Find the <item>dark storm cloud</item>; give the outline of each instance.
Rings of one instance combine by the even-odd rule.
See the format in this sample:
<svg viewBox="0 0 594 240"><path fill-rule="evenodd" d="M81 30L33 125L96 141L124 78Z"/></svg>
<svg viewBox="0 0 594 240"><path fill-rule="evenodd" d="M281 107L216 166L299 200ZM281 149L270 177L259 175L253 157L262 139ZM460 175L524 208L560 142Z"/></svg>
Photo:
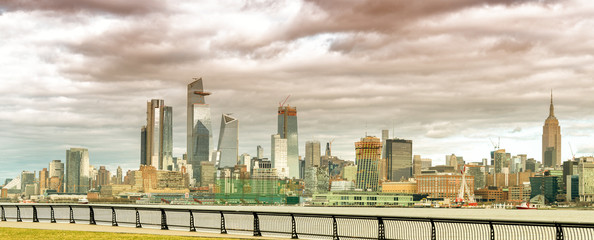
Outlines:
<svg viewBox="0 0 594 240"><path fill-rule="evenodd" d="M8 10L9 11L48 11L62 13L89 12L92 13L107 13L119 15L132 15L145 14L160 11L164 11L166 8L166 2L164 1L153 0L131 1L107 0L6 0L1 2L0 3L0 7Z"/></svg>

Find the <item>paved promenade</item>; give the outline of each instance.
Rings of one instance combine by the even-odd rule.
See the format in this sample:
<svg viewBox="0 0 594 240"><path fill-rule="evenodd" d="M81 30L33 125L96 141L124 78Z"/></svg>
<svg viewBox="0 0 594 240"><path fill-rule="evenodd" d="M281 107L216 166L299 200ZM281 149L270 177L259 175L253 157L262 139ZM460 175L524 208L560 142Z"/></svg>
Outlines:
<svg viewBox="0 0 594 240"><path fill-rule="evenodd" d="M22 228L35 229L54 230L77 231L102 232L121 233L146 234L176 236L204 237L202 238L225 238L248 239L258 239L262 240L267 239L278 239L280 238L260 237L256 237L245 235L222 234L201 232L194 232L174 230L164 230L147 228L117 227L101 225L78 224L60 223L47 223L39 222L41 223L23 222L13 222L9 221L5 222L0 221L0 228L4 227L11 228Z"/></svg>

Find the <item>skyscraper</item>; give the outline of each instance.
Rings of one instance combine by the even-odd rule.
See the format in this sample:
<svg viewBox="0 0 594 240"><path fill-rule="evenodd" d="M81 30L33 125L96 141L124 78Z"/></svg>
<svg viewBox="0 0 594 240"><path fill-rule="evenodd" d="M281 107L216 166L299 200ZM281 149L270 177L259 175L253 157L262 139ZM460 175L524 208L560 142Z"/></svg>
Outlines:
<svg viewBox="0 0 594 240"><path fill-rule="evenodd" d="M140 158L140 165L147 165L147 137L146 126L142 126L141 129L141 139Z"/></svg>
<svg viewBox="0 0 594 240"><path fill-rule="evenodd" d="M287 145L288 140L280 137L280 135L276 134L271 136L271 156L272 168L275 168L279 178L290 178L290 166L288 166Z"/></svg>
<svg viewBox="0 0 594 240"><path fill-rule="evenodd" d="M263 156L264 151L262 147L259 144L257 147L257 156L256 154L257 159L261 159L265 156Z"/></svg>
<svg viewBox="0 0 594 240"><path fill-rule="evenodd" d="M230 168L234 167L237 163L238 157L238 120L235 118L227 114L222 114L218 146L218 151L220 151L220 159L219 163L218 168Z"/></svg>
<svg viewBox="0 0 594 240"><path fill-rule="evenodd" d="M119 165L116 172L116 182L112 184L122 184L123 174L122 168Z"/></svg>
<svg viewBox="0 0 594 240"><path fill-rule="evenodd" d="M72 148L66 151L66 164L65 187L65 192L74 193L86 193L90 188L89 175L89 154L87 149L81 148Z"/></svg>
<svg viewBox="0 0 594 240"><path fill-rule="evenodd" d="M560 168L562 163L561 154L561 136L559 122L554 114L554 109L552 91L551 94L551 98L549 115L545 122L543 127L542 142L542 154L543 164L545 164L545 167L555 167ZM547 151L549 151L548 158L547 157Z"/></svg>
<svg viewBox="0 0 594 240"><path fill-rule="evenodd" d="M386 139L386 169L387 179L391 181L397 181L406 180L412 177L412 140L408 140L395 138L396 139Z"/></svg>
<svg viewBox="0 0 594 240"><path fill-rule="evenodd" d="M193 166L193 176L197 183L201 180L200 171L201 162L206 161L210 161L211 156L212 142L211 117L209 105L205 103L205 97L211 94L207 92L204 92L202 79L194 78L194 81L188 85L187 90L187 162Z"/></svg>
<svg viewBox="0 0 594 240"><path fill-rule="evenodd" d="M361 141L355 143L357 172L356 175L356 188L366 191L366 190L377 191L378 186L379 182L378 170L379 166L379 161L381 157L382 148L382 144L379 138L368 136L361 139Z"/></svg>
<svg viewBox="0 0 594 240"><path fill-rule="evenodd" d="M142 128L141 135L144 135L145 141L141 143L141 156L144 154L146 158L143 165L149 165L161 170L167 170L167 168L173 164L173 160L172 151L173 147L172 132L172 107L164 105L164 100L157 99L153 99L147 103L147 126Z"/></svg>
<svg viewBox="0 0 594 240"><path fill-rule="evenodd" d="M307 169L313 167L320 167L321 154L320 143L319 141L307 141L306 143L305 152L306 150L305 159L305 169Z"/></svg>
<svg viewBox="0 0 594 240"><path fill-rule="evenodd" d="M59 192L63 192L64 190L64 163L61 162L61 160L52 160L49 164L49 188L55 190Z"/></svg>
<svg viewBox="0 0 594 240"><path fill-rule="evenodd" d="M280 106L278 109L278 133L280 136L280 138L287 139L287 166L289 170L289 178L299 178L299 157L298 134L297 111L296 107L284 106ZM279 177L281 174L279 170Z"/></svg>

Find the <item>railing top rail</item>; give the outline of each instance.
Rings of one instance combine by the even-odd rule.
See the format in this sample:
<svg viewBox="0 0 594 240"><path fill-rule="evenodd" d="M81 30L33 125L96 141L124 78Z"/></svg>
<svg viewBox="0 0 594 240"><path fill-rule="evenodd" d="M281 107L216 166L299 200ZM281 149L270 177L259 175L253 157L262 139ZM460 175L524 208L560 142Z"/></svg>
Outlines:
<svg viewBox="0 0 594 240"><path fill-rule="evenodd" d="M0 203L0 206L51 206L58 207L60 206L87 207L91 206L98 209L105 208L125 209L132 210L136 209L141 210L152 210L165 209L168 211L186 211L191 210L196 212L211 213L217 213L221 212L235 214L251 214L255 212L261 215L281 215L288 216L293 215L297 217L308 217L331 218L332 216L340 218L375 219L379 217L385 220L420 221L448 222L461 223L481 224L512 225L543 226L553 226L556 224L560 224L568 226L585 227L594 227L594 223L590 222L570 221L519 220L495 218L464 218L450 217L446 218L442 217L402 216L396 216L388 214L380 214L374 215L350 213L314 213L290 209L279 208L278 210L256 209L256 207L252 207L241 209L233 209L228 206L206 206L184 205L145 205L123 204L92 204L60 203Z"/></svg>

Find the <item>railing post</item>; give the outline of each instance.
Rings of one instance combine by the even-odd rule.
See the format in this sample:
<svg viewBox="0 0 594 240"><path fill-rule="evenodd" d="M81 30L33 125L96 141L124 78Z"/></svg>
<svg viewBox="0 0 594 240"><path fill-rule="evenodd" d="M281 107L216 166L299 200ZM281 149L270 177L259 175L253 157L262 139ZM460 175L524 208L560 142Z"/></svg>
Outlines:
<svg viewBox="0 0 594 240"><path fill-rule="evenodd" d="M298 235L296 229L296 223L295 218L293 214L291 214L292 222L292 237L290 238L294 239L298 239Z"/></svg>
<svg viewBox="0 0 594 240"><path fill-rule="evenodd" d="M117 217L114 207L111 207L112 213L112 226L118 226L117 219Z"/></svg>
<svg viewBox="0 0 594 240"><path fill-rule="evenodd" d="M378 240L384 240L386 239L385 234L385 228L383 219L380 217L377 218L378 222Z"/></svg>
<svg viewBox="0 0 594 240"><path fill-rule="evenodd" d="M39 222L38 216L37 214L37 210L35 206L32 206L33 212L33 217L32 221L35 222Z"/></svg>
<svg viewBox="0 0 594 240"><path fill-rule="evenodd" d="M493 224L490 220L489 224L490 228L490 240L495 240L495 233Z"/></svg>
<svg viewBox="0 0 594 240"><path fill-rule="evenodd" d="M161 230L168 230L167 222L167 218L166 213L164 209L160 209L161 211Z"/></svg>
<svg viewBox="0 0 594 240"><path fill-rule="evenodd" d="M72 207L69 205L70 213L70 221L68 222L72 223L75 223L75 221Z"/></svg>
<svg viewBox="0 0 594 240"><path fill-rule="evenodd" d="M92 225L96 225L96 222L94 216L94 211L92 207L93 206L89 206L89 224Z"/></svg>
<svg viewBox="0 0 594 240"><path fill-rule="evenodd" d="M556 228L556 240L563 240L564 238L562 226L559 224L555 224Z"/></svg>
<svg viewBox="0 0 594 240"><path fill-rule="evenodd" d="M433 219L430 219L431 227L431 240L436 240L436 231L435 224Z"/></svg>
<svg viewBox="0 0 594 240"><path fill-rule="evenodd" d="M222 211L220 211L221 221L221 227L220 225L221 230L221 234L227 234L227 231L225 225L225 220L224 215Z"/></svg>
<svg viewBox="0 0 594 240"><path fill-rule="evenodd" d="M1 208L1 221L7 221L5 215L5 210L3 206L0 206Z"/></svg>
<svg viewBox="0 0 594 240"><path fill-rule="evenodd" d="M196 230L194 223L194 218L193 214L191 210L189 210L190 216L190 232L195 232Z"/></svg>
<svg viewBox="0 0 594 240"><path fill-rule="evenodd" d="M260 229L259 218L256 212L253 212L253 236L262 236Z"/></svg>
<svg viewBox="0 0 594 240"><path fill-rule="evenodd" d="M337 222L335 216L332 216L333 222L333 240L338 240L340 239L338 233L338 229Z"/></svg>
<svg viewBox="0 0 594 240"><path fill-rule="evenodd" d="M16 206L17 210L17 222L22 222L20 211L20 210L19 206Z"/></svg>
<svg viewBox="0 0 594 240"><path fill-rule="evenodd" d="M50 206L50 222L52 223L56 223L56 221L54 211L53 206Z"/></svg>
<svg viewBox="0 0 594 240"><path fill-rule="evenodd" d="M142 226L140 220L140 216L137 208L135 208L136 214L136 228L142 228Z"/></svg>

